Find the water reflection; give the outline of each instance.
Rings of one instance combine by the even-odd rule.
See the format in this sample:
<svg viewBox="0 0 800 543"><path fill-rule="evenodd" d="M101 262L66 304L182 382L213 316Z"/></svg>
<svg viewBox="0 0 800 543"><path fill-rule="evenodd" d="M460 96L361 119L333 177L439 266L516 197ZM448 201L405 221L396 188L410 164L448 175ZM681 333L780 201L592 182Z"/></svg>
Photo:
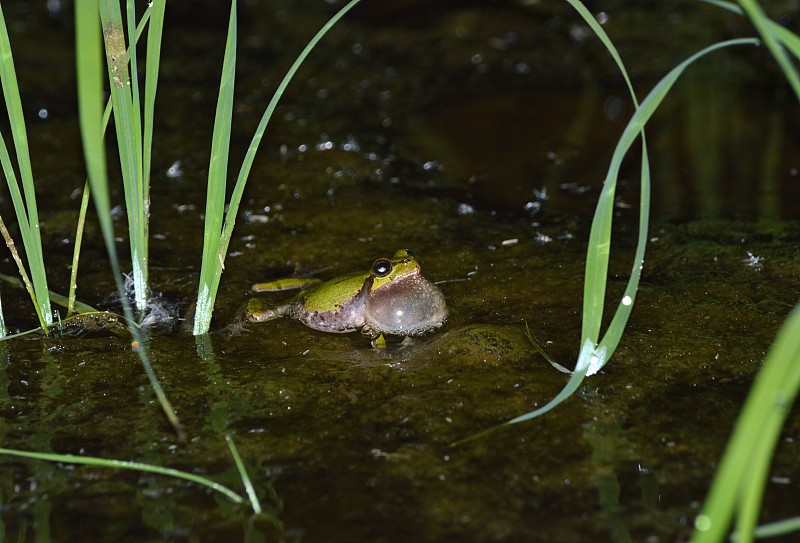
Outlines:
<svg viewBox="0 0 800 543"><path fill-rule="evenodd" d="M462 190L471 196L469 203L497 211L521 213L536 191L546 187L552 207L578 213L586 213L604 178L615 140L620 135L625 117L612 121L604 112L609 93L591 81L571 93L540 91L538 98L526 93L502 93L452 101L435 107L408 123L408 138L414 142L420 155L437 157L448 179L463 183ZM653 144L650 157L653 170L653 211L660 217L682 219L700 216L708 218L751 216L766 219L800 218L800 208L792 204L800 199L796 170L800 160L791 150L800 148L796 115L785 115L786 90L762 89L760 98L743 86L732 84L730 70L700 65L689 69L646 129ZM618 199L620 207L637 207L638 165L629 158ZM574 185L590 188L591 194L576 193L567 188ZM648 86L640 84L640 97Z"/></svg>

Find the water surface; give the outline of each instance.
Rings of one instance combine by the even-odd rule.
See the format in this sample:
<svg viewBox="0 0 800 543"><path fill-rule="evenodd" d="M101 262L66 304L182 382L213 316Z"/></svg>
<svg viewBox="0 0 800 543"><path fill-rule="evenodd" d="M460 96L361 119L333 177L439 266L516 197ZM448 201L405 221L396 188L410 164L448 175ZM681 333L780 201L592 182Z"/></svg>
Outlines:
<svg viewBox="0 0 800 543"><path fill-rule="evenodd" d="M0 433L4 447L151 462L203 474L243 492L223 436L233 436L268 513L259 518L196 485L160 476L6 458L0 463L0 532L10 541L686 541L744 397L778 328L800 293L797 105L764 49L719 51L688 71L649 128L654 189L654 218L640 293L625 337L610 364L565 404L544 417L453 448L452 443L548 402L567 381L532 348L525 326L561 364L571 366L578 352L586 239L600 184L631 107L614 65L566 3L365 2L328 35L289 88L261 146L230 247L209 342L200 348L174 318L152 333L147 346L157 373L188 434L181 442L161 413L129 340L104 330L22 339L0 344ZM151 281L166 313L184 315L198 288L207 161L228 7L218 3L175 2L168 4L152 178ZM253 325L230 339L222 333L248 296L251 283L295 273L327 277L368 268L373 260L407 247L416 252L427 278L441 283L452 315L441 332L378 352L361 335L327 335L286 320ZM51 288L65 293L83 177L74 95L71 12L59 3L4 2L27 115ZM247 2L242 8L232 162L237 164L277 83L297 53L335 8L330 2ZM751 33L745 22L708 6L681 2L665 10L619 2L600 15L630 69L640 96L676 63L712 41ZM618 198L609 292L619 297L627 280L636 236L639 166L635 156L626 166ZM762 522L796 514L798 418L789 416L768 484ZM91 304L115 308L114 288L98 229L90 219L77 295ZM13 329L35 326L24 292L3 286L3 307ZM120 254L126 254L124 213L116 222ZM9 224L12 210L5 195L1 211ZM16 273L6 255L0 272Z"/></svg>

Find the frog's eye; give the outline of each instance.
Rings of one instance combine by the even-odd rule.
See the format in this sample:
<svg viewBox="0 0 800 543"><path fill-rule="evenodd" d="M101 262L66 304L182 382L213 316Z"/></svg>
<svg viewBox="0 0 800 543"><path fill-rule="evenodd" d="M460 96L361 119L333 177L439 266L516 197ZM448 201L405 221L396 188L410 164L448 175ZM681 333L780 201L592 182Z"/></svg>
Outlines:
<svg viewBox="0 0 800 543"><path fill-rule="evenodd" d="M389 260L385 259L379 259L374 262L372 269L373 276L380 277L385 277L391 273L392 269L392 264Z"/></svg>

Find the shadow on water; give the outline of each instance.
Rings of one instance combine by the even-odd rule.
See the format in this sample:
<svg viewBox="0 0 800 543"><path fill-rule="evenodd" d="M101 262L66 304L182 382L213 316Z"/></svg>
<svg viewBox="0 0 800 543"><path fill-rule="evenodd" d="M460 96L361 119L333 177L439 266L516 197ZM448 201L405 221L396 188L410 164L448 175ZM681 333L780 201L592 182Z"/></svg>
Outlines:
<svg viewBox="0 0 800 543"><path fill-rule="evenodd" d="M154 332L148 343L153 365L189 436L180 443L164 420L128 341L110 334L22 339L0 345L0 436L4 447L150 462L208 476L244 494L223 437L233 436L266 510L261 518L193 484L149 474L0 458L0 540L15 541L685 541L747 389L780 323L800 295L797 109L763 51L728 50L691 68L648 128L652 155L655 220L636 309L614 360L575 397L545 417L454 448L449 444L546 403L567 380L540 357L524 334L527 321L553 358L568 366L577 354L588 221L616 139L631 111L613 65L564 3L400 2L366 3L332 31L286 93L253 170L219 293L214 332L203 345L182 332ZM207 158L223 43L218 4L173 2L168 9L154 151L151 255L153 288L181 308L192 301L198 280ZM427 278L440 284L451 314L442 331L376 352L360 334L321 334L287 319L249 325L232 339L220 333L237 315L252 283L295 273L332 279L405 247L413 249ZM4 2L27 114L52 288L66 292L80 188L83 183L73 91L70 11L53 3ZM329 3L252 1L243 8L233 150L240 156L275 85L296 53L330 13ZM687 3L667 7L608 5L605 26L632 72L640 95L687 54L730 33L749 34L747 25L708 6ZM798 500L797 425L789 423L767 487L764 521L789 516ZM616 237L608 290L622 293L635 243L637 185L624 180L617 196ZM88 225L78 296L98 306L113 306L113 285L98 230ZM12 327L32 327L24 294L4 287L3 304ZM10 257L3 258L2 273L15 273ZM640 166L632 161L625 170L634 181Z"/></svg>

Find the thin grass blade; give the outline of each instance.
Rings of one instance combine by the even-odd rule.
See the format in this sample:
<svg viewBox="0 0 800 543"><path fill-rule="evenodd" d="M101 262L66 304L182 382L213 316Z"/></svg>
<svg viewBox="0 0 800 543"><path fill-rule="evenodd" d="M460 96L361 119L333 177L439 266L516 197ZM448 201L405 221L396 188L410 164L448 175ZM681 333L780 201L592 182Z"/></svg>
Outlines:
<svg viewBox="0 0 800 543"><path fill-rule="evenodd" d="M142 463L94 457L45 453L0 448L0 454L18 457L64 463L75 464L97 467L105 467L153 473L186 480L206 487L222 494L235 503L243 503L244 499L234 491L210 479L180 470Z"/></svg>
<svg viewBox="0 0 800 543"><path fill-rule="evenodd" d="M70 278L70 283L67 308L67 318L71 316L74 312L76 299L77 277L79 266L79 259L81 248L86 216L88 209L90 198L90 190L88 180L85 184L81 201L76 229L75 243L73 251L73 257Z"/></svg>
<svg viewBox="0 0 800 543"><path fill-rule="evenodd" d="M166 4L166 0L155 0L150 4L151 18L148 28L144 99L143 128L143 157L142 159L144 216L149 217L150 196L151 162L155 101L158 81L164 20ZM149 229L146 224L145 238L149 240Z"/></svg>
<svg viewBox="0 0 800 543"><path fill-rule="evenodd" d="M771 35L791 53L800 60L800 36L799 36L776 22L764 16L761 20L763 24L766 34ZM745 15L745 11L735 3L722 0L700 0L737 14L743 16ZM790 70L795 71L793 65Z"/></svg>
<svg viewBox="0 0 800 543"><path fill-rule="evenodd" d="M257 515L261 514L262 508L254 487L238 452L238 450L231 436L226 434L225 438L229 448L229 450L239 473L252 507L253 511Z"/></svg>
<svg viewBox="0 0 800 543"><path fill-rule="evenodd" d="M774 29L770 24L771 22L759 5L755 0L739 0L740 4L758 31L763 40L783 71L784 75L789 82L795 93L796 97L800 100L800 76L785 51L775 34Z"/></svg>
<svg viewBox="0 0 800 543"><path fill-rule="evenodd" d="M222 272L223 263L219 261L218 256L220 241L220 234L224 212L233 101L236 57L237 21L236 0L232 0L226 45L214 124L209 170L205 219L203 252L194 323L194 335L201 335L207 332L210 325L219 277Z"/></svg>

